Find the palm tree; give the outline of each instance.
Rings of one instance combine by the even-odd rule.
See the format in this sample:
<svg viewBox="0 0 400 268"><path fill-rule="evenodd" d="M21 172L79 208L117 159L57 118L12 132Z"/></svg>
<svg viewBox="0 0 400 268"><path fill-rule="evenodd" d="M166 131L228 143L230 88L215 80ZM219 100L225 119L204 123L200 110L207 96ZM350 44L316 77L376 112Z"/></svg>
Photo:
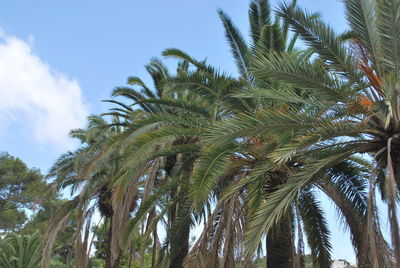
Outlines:
<svg viewBox="0 0 400 268"><path fill-rule="evenodd" d="M12 233L13 234L7 234L4 238L0 239L0 266L4 268L39 268L40 264L42 248L42 242L39 232L32 235L20 235Z"/></svg>
<svg viewBox="0 0 400 268"><path fill-rule="evenodd" d="M247 239L253 239L258 236L260 231L271 226L289 209L290 205L296 198L299 189L314 181L327 169L361 154L368 155L372 164L369 181L370 189L368 200L368 237L367 244L371 266L378 267L386 267L376 242L376 233L379 229L374 198L375 184L380 190L382 196L387 203L393 250L397 267L400 267L400 236L396 210L400 177L397 162L400 154L396 148L399 137L399 127L398 82L399 50L400 0L377 1L345 0L345 5L350 31L339 36L320 19L312 19L310 14L300 9L283 4L278 12L292 28L316 53L316 57L307 59L286 53L271 53L267 55L259 55L254 61L252 72L256 77L271 79L291 85L305 93L298 94L292 90L268 92L269 97L286 103L293 109L282 111L267 111L252 127L269 125L265 132L292 137L273 156L277 163L300 157L304 157L304 168L294 176L269 198L269 202L258 212L259 218L263 217L265 221L253 220L254 227ZM300 109L295 107L301 103Z"/></svg>
<svg viewBox="0 0 400 268"><path fill-rule="evenodd" d="M201 141L204 130L209 124L200 123L199 115L204 116L205 107L213 107L214 115L210 121L216 121L215 115L219 118L229 117L237 111L249 111L255 104L250 100L243 100L234 97L230 95L246 85L239 83L240 86L231 87L238 82L228 80L222 76L216 75L210 67L205 67L200 63L181 51L177 50L168 50L165 54L177 57L186 61L201 69L201 72L196 72L189 76L185 76L176 78L171 81L167 81L169 86L173 86L176 91L177 84L182 89L176 93L182 99L178 100L172 100L167 98L146 100L142 96L136 97L131 96L138 93L130 94L132 99L140 99L140 105L152 103L163 104L163 105L182 109L187 113L191 113L197 121L193 123L193 119L188 123L186 114L182 119L175 111L167 117L168 111L159 109L156 113L152 115L152 120L146 119L144 122L153 124L157 121L157 125L152 128L147 127L147 129L152 131L141 136L136 137L129 150L135 153L130 156L131 163L135 160L138 165L138 159L144 159L143 161L148 158L152 159L151 152L146 151L143 145L148 145L149 150L155 150L152 141L156 140L159 146L160 140L173 138L174 141L177 136L184 135L198 136ZM231 227L226 228L228 230L224 242L224 264L229 266L234 262L232 258L233 256L234 248L229 246L240 240L231 238L232 231L234 227L240 225L240 220L235 222L229 219L234 214L226 214L225 218ZM321 224L318 228L310 228L312 229L323 229L321 239L324 240L322 248L325 253L329 251L329 244L327 241L327 228L319 210L315 209L318 220L308 222L313 223ZM283 258L285 262L294 263L294 253L289 251L289 259L285 254L282 259L281 254L282 250L278 250L278 248L270 244L270 252L277 252L275 260L275 263L282 263ZM192 188L191 197L198 198L196 189L199 187L198 182L203 180L202 176L198 176L203 172L200 167L194 175ZM204 169L210 174L218 174L218 162L204 164ZM182 98L188 94L182 92L189 92L191 101L197 98L207 104L204 108L199 106L194 103ZM213 249L215 259L218 259L218 252L219 246L223 240L217 239ZM226 205L231 208L238 200L240 204L240 199L232 198L233 202L221 202L220 206ZM138 213L140 217L150 210L151 206L142 206ZM281 243L285 246L289 245L289 248L293 248L292 235L286 235L288 243ZM137 127L131 127L131 133L137 132L144 126L139 122ZM192 153L199 149L198 148L186 147L182 147L183 144L173 144L180 146L179 150L191 150L196 149ZM328 254L323 253L321 256L325 264L329 262ZM134 228L135 224L139 222L136 217L130 224L128 230ZM218 216L219 223L222 227L223 222L218 214L221 211L217 210L213 214ZM210 226L215 219L212 215L208 217ZM199 204L198 210L208 206L207 205ZM120 90L126 95L130 91L127 89ZM273 240L278 244L282 239L278 238ZM209 191L207 191L201 198L207 197ZM173 154L176 154L178 148L174 148ZM227 184L231 181L226 179L223 183ZM159 111L163 112L161 116L156 114ZM188 126L193 129L189 132L187 130ZM284 226L290 231L289 224ZM196 95L190 93L191 91L195 91ZM243 217L244 213L237 212ZM152 202L158 199L153 197ZM270 258L275 255L270 253ZM321 252L321 248L315 250ZM203 248L200 245L196 248ZM196 127L200 131L195 131ZM208 232L210 228L205 228ZM313 244L318 247L318 243ZM223 90L225 88L231 91ZM161 129L155 129L161 126ZM274 236L271 233L270 238ZM168 154L165 150L163 153ZM184 129L180 129L183 125ZM193 144L185 144L191 146ZM210 188L214 188L211 184ZM328 247L327 251L324 247ZM144 84L140 83L141 87ZM198 113L193 115L193 112ZM155 196L159 195L156 192ZM181 257L180 262L183 262ZM212 265L215 265L215 260ZM164 192L160 190L159 192Z"/></svg>
<svg viewBox="0 0 400 268"><path fill-rule="evenodd" d="M147 67L152 73L155 69L159 75L153 75L155 90L151 91L137 78L129 78L129 83L141 86L142 92L128 88L119 88L114 92L115 96L124 96L134 100L134 104L119 104L119 114L123 111L124 117L128 117L132 105L139 104L146 114L142 120L130 121L127 131L121 138L123 157L127 174L136 169L138 165L144 164L155 167L153 172L145 177L146 183L141 206L135 217L127 227L127 234L132 233L135 228L148 217L146 226L152 226L152 229L146 228L146 233L156 230L157 223L152 221L162 221L164 213L167 217L167 240L165 246L169 248L169 267L182 267L189 249L189 231L193 222L188 191L194 165L200 146L200 138L205 132L205 128L222 116L221 107L221 99L230 98L228 92L242 83L222 75L206 64L195 60L181 50L169 49L163 54L181 59L175 76L170 76L167 71L159 61L154 61ZM117 184L124 181L123 175ZM196 70L189 70L189 65ZM162 209L158 214L157 209Z"/></svg>
<svg viewBox="0 0 400 268"><path fill-rule="evenodd" d="M69 188L72 194L79 192L73 199L65 204L53 218L47 230L48 243L45 248L46 252L43 264L48 264L48 259L54 237L64 224L68 217L73 216L77 217L77 231L75 239L75 261L77 266L86 267L89 256L87 251L90 250L89 232L93 213L97 209L104 220L109 221L108 240L106 267L111 268L118 267L121 252L120 245L121 238L120 234L123 224L127 221L129 214L135 207L136 194L139 184L138 179L142 174L132 174L132 181L122 190L113 186L113 182L116 178L119 171L119 163L118 153L105 149L105 143L112 142L114 137L124 130L119 127L119 119L115 117L111 124L100 117L92 116L89 120L89 129L79 129L71 131L71 136L80 139L83 146L74 152L69 152L61 156L51 169L48 176L56 179L51 183L57 190ZM110 129L109 124L115 126Z"/></svg>
<svg viewBox="0 0 400 268"><path fill-rule="evenodd" d="M253 57L257 54L264 54L273 51L281 52L286 51L292 52L297 38L296 34L289 42L289 29L286 23L282 26L279 18L276 18L274 22L271 15L271 9L269 1L262 0L250 1L249 14L251 45L247 44L237 28L234 25L229 17L221 9L218 12L224 27L227 39L231 47L232 53L237 65L238 70L242 78L249 82L249 87L256 86L266 86L265 80L256 80L250 70L250 64ZM294 266L294 256L293 231L291 227L290 214L280 223L276 225L276 231L271 230L267 237L266 243L267 253L267 262L271 266L277 265L288 266ZM255 101L253 105L243 110L234 109L236 114L242 113L253 114L259 109L266 105L273 105L269 102L265 102ZM282 177L273 182L274 186L264 187L264 197L282 182L277 180L286 180ZM253 138L248 144L256 141L256 146L263 143L259 138ZM284 171L278 173L280 177L288 172ZM296 4L296 0L291 3L292 9ZM255 156L250 154L254 162Z"/></svg>
<svg viewBox="0 0 400 268"><path fill-rule="evenodd" d="M294 42L300 33L296 32L286 52L284 45L273 47L263 44L273 44L274 42L268 40L268 36L288 36L287 32L290 21L286 20L283 29L283 34L279 35L279 27L276 21L273 28L278 34L265 35L262 43L253 37L258 37L257 31L260 27L255 27L254 20L258 23L271 21L269 17L262 19L264 14L268 14L269 6L267 1L253 1L250 5L250 21L253 40L252 49L249 49L236 27L234 27L230 19L221 11L219 12L226 29L226 34L238 66L239 73L253 85L257 86L257 89L251 89L239 94L240 98L268 99L267 103L258 101L259 105L252 110L247 112L248 116L241 116L236 123L222 123L221 129L211 135L222 137L228 142L248 136L267 134L270 127L267 122L262 122L262 109L279 109L285 112L288 108L282 100L283 93L273 89L285 89L280 82L276 83L266 75L254 75L251 65L255 57L265 57L271 53L278 57L283 54L291 55L305 61L310 55L307 51L304 55L294 52ZM369 260L368 247L364 238L363 225L365 221L366 199L362 191L365 187L362 176L355 181L355 174L350 174L342 185L343 181L331 183L327 180L318 181L315 186L322 190L335 202L342 214L344 222L348 225L351 231L353 244L357 253L359 263L368 266ZM374 238L382 251L378 254L387 262L389 258L387 252L386 244L378 228L373 228ZM295 11L295 3L286 6L286 10L291 12ZM314 20L318 23L316 15L310 14L307 19L310 23ZM282 260L277 259L273 262L270 258L269 263L282 263ZM253 238L251 241L252 249L258 240ZM289 161L297 166L300 162L293 159ZM278 246L269 246L270 250L278 249ZM214 153L225 146L215 148ZM282 256L286 261L291 259L287 256ZM272 27L262 26L268 31ZM215 137L210 143L217 143ZM269 255L281 256L279 251L277 255L270 253ZM270 150L274 147L264 145ZM284 243L282 237L277 241ZM258 228L258 234L264 230ZM271 167L264 167L265 172ZM206 160L204 167L210 163ZM308 94L303 95L308 99ZM280 37L274 40L282 40ZM325 249L329 252L329 246ZM223 154L218 157L225 157ZM296 109L300 109L299 104ZM261 111L261 116L257 114ZM339 170L337 168L335 176ZM256 20L253 18L262 18ZM276 226L280 225L275 222Z"/></svg>

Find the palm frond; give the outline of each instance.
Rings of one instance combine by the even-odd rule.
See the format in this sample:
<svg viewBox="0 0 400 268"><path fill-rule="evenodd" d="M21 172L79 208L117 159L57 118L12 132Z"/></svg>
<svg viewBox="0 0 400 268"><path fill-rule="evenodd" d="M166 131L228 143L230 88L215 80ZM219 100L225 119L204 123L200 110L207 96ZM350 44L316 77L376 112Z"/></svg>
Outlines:
<svg viewBox="0 0 400 268"><path fill-rule="evenodd" d="M322 175L325 170L346 158L354 153L352 150L340 148L336 150L332 150L330 155L324 158L316 160L304 166L302 170L289 176L287 182L282 187L271 194L265 203L262 203L255 213L255 215L250 222L246 233L245 240L246 251L250 255L254 252L263 234L268 232L273 226L277 224L282 217L290 208L290 207L299 195L302 188L308 183Z"/></svg>
<svg viewBox="0 0 400 268"><path fill-rule="evenodd" d="M238 70L242 77L247 78L245 79L249 81L253 81L249 74L249 49L244 39L240 33L238 29L233 23L230 17L223 11L219 8L218 13L220 18L223 24L225 30L225 34L228 41L231 47L232 53L235 59Z"/></svg>
<svg viewBox="0 0 400 268"><path fill-rule="evenodd" d="M193 173L193 180L190 191L190 195L193 201L193 207L197 209L201 207L207 199L213 187L216 183L219 177L230 168L228 161L235 151L238 146L234 143L229 143L216 146L212 146L207 149L203 151L202 155L199 160Z"/></svg>
<svg viewBox="0 0 400 268"><path fill-rule="evenodd" d="M366 53L368 58L376 68L377 72L380 73L380 68L379 63L377 58L380 53L379 42L379 38L376 20L377 19L376 12L377 8L376 5L376 1L354 0L344 0L346 18L351 28L358 40L367 50Z"/></svg>
<svg viewBox="0 0 400 268"><path fill-rule="evenodd" d="M271 8L270 4L268 0L254 0L250 2L249 9L250 34L252 38L253 42L253 45L256 45L259 41L259 39L261 35L262 28L266 25L271 25Z"/></svg>
<svg viewBox="0 0 400 268"><path fill-rule="evenodd" d="M331 101L337 101L347 97L348 95L348 89L332 78L330 74L322 64L318 61L312 62L303 59L292 54L284 53L271 53L267 56L259 55L254 58L252 71L257 78L262 79L273 79L281 81L293 86L294 87L317 90L319 95Z"/></svg>
<svg viewBox="0 0 400 268"><path fill-rule="evenodd" d="M379 35L379 39L381 44L383 56L379 56L383 62L384 69L387 71L396 73L396 77L398 77L400 66L400 2L396 0L386 0L384 1L377 1L377 17L380 17L377 21L377 31Z"/></svg>
<svg viewBox="0 0 400 268"><path fill-rule="evenodd" d="M298 208L300 212L304 225L304 229L307 235L308 245L310 246L311 250L314 260L314 267L329 267L331 262L331 253L332 247L330 241L330 234L326 220L319 201L317 201L315 197L311 192L308 191L299 195L298 202Z"/></svg>
<svg viewBox="0 0 400 268"><path fill-rule="evenodd" d="M298 8L293 8L292 5L286 4L281 4L278 14L283 17L286 22L291 25L293 29L308 45L314 49L323 60L329 63L329 68L332 68L342 75L349 76L348 78L357 81L358 76L354 64L355 60L349 54L343 43L338 36L330 26L325 24L316 14L311 14Z"/></svg>
<svg viewBox="0 0 400 268"><path fill-rule="evenodd" d="M141 204L138 210L135 215L135 217L129 220L124 230L124 234L122 239L122 243L126 245L130 240L133 233L138 224L143 221L145 217L160 199L160 198L168 193L186 179L188 179L184 177L176 177L169 181L164 185L157 191Z"/></svg>

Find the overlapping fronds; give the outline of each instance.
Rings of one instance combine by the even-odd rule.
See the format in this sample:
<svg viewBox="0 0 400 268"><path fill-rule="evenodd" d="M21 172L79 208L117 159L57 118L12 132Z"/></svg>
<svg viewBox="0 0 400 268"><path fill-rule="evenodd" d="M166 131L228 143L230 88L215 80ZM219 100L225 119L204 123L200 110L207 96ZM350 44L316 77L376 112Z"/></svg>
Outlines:
<svg viewBox="0 0 400 268"><path fill-rule="evenodd" d="M194 203L193 206L198 209L201 208L205 201L207 201L209 194L213 187L217 182L220 176L224 174L230 167L229 164L229 160L233 155L236 152L237 146L235 143L229 143L216 146L212 146L207 149L203 151L202 155L199 160L193 174L193 180L190 194L192 199Z"/></svg>
<svg viewBox="0 0 400 268"><path fill-rule="evenodd" d="M328 63L324 68L329 68L351 79L357 78L357 71L354 67L354 60L349 53L343 42L341 42L338 35L334 32L332 28L319 18L318 15L309 13L298 8L294 8L288 4L282 4L278 13L309 46L312 47L321 59Z"/></svg>
<svg viewBox="0 0 400 268"><path fill-rule="evenodd" d="M321 207L320 203L311 192L300 193L297 203L304 225L304 229L307 235L308 245L310 246L314 260L314 267L329 267L331 260L331 255L332 247L330 241L330 234L324 214Z"/></svg>

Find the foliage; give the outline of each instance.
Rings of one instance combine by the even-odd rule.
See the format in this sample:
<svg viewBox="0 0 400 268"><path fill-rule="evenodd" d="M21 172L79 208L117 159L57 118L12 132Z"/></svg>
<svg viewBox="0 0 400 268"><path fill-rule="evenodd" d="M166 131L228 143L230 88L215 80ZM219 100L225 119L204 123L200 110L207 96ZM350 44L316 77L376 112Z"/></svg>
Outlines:
<svg viewBox="0 0 400 268"><path fill-rule="evenodd" d="M32 235L27 235L7 234L4 238L0 240L0 266L6 268L39 268L40 264L42 248L42 242L39 233L36 233Z"/></svg>
<svg viewBox="0 0 400 268"><path fill-rule="evenodd" d="M12 156L7 153L1 153L0 156L0 231L4 232L11 231L15 231L20 229L26 221L27 217L24 209L35 210L39 208L43 200L42 199L46 190L46 184L44 178L37 169L30 169L18 158Z"/></svg>
<svg viewBox="0 0 400 268"><path fill-rule="evenodd" d="M2 153L0 164L0 230L7 231L15 229L27 234L39 229L44 235L43 266L48 267L51 255L57 258L51 265L59 267L61 258L70 264L73 256L76 267L194 267L265 267L265 256L269 267L329 267L331 262L330 234L323 204L319 199L319 193L325 194L335 205L339 219L348 230L361 267L390 267L395 262L400 263L400 234L397 213L400 188L400 107L399 103L400 33L400 0L344 0L345 10L350 31L338 34L316 14L298 8L296 1L282 3L275 13L267 0L251 0L249 6L250 39L246 40L228 15L222 9L218 11L232 55L237 65L239 77L232 77L181 50L173 48L164 51L162 56L177 59L177 69L172 73L159 59L154 58L145 67L152 80L151 86L145 84L141 78L134 76L128 78L128 86L115 88L109 101L112 106L106 113L89 117L87 128L72 130L71 136L82 141L79 149L61 155L47 176L52 179L52 190L47 201L39 200L46 182L37 170L30 170L18 159ZM392 242L390 247L382 235L375 198L376 189L387 203ZM13 239L31 239L31 236L8 235L2 242L2 254L12 254ZM189 239L190 228L199 223L205 224L200 237L190 245ZM72 200L58 200L54 192L71 189ZM90 229L94 234L95 259L89 257ZM26 218L23 208L38 210L28 223L22 226ZM92 217L97 210L103 218L99 226L92 226ZM158 232L160 228L165 228L166 240L161 244ZM297 38L304 40L305 50L296 49ZM311 254L304 256L305 244L309 246Z"/></svg>
<svg viewBox="0 0 400 268"><path fill-rule="evenodd" d="M90 258L89 263L89 268L103 268L105 265L105 261L101 259L95 258Z"/></svg>

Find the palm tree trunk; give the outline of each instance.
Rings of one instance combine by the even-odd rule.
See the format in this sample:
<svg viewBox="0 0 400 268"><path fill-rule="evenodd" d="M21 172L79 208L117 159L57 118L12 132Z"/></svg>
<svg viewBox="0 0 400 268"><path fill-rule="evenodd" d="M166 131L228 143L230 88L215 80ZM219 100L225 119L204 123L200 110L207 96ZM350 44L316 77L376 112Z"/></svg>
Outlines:
<svg viewBox="0 0 400 268"><path fill-rule="evenodd" d="M243 266L245 268L251 268L253 267L251 258L247 258L246 256L246 260L245 258Z"/></svg>
<svg viewBox="0 0 400 268"><path fill-rule="evenodd" d="M106 257L106 261L105 268L119 268L120 256L120 252L117 253L117 256L114 260L112 257L111 247L111 243L113 236L113 217L112 215L109 219L109 223L110 222L108 231L106 248L105 251Z"/></svg>
<svg viewBox="0 0 400 268"><path fill-rule="evenodd" d="M184 224L186 225L179 229L179 236L181 236L178 240L182 239L182 243L178 241L173 241L178 239L173 239L171 242L171 248L170 253L171 257L170 268L183 268L183 264L186 257L188 253L189 247L189 233L190 229L189 224Z"/></svg>
<svg viewBox="0 0 400 268"><path fill-rule="evenodd" d="M173 213L176 213L171 223L170 238L170 268L183 268L183 264L189 250L189 244L190 222L190 218L188 213L186 203L185 205L183 201L178 203L177 207L177 211L173 211ZM177 221L178 220L181 222L177 223Z"/></svg>
<svg viewBox="0 0 400 268"><path fill-rule="evenodd" d="M154 228L153 235L153 240L152 255L151 264L151 268L154 268L156 265L157 249L158 248L157 245L158 236L157 233L157 228Z"/></svg>
<svg viewBox="0 0 400 268"><path fill-rule="evenodd" d="M66 268L71 268L71 260L72 254L71 250L68 250L68 252L66 258Z"/></svg>
<svg viewBox="0 0 400 268"><path fill-rule="evenodd" d="M112 216L109 220L110 222L108 232L107 241L106 250L105 248L106 259L105 268L112 268L111 263L111 249L112 231Z"/></svg>
<svg viewBox="0 0 400 268"><path fill-rule="evenodd" d="M393 248L393 252L395 259L396 264L396 268L400 268L400 229L398 221L397 212L397 199L395 175L393 166L391 149L392 145L392 138L389 138L387 148L387 178L385 184L385 189L387 197L389 222L391 230L391 235Z"/></svg>
<svg viewBox="0 0 400 268"><path fill-rule="evenodd" d="M294 243L293 238L291 217L290 216L290 212L288 212L282 218L277 226L268 232L267 237L267 267L272 268L294 268L295 262Z"/></svg>
<svg viewBox="0 0 400 268"><path fill-rule="evenodd" d="M129 250L128 251L129 256L128 261L128 268L131 268L132 258L133 252L132 247L132 243L131 246Z"/></svg>

